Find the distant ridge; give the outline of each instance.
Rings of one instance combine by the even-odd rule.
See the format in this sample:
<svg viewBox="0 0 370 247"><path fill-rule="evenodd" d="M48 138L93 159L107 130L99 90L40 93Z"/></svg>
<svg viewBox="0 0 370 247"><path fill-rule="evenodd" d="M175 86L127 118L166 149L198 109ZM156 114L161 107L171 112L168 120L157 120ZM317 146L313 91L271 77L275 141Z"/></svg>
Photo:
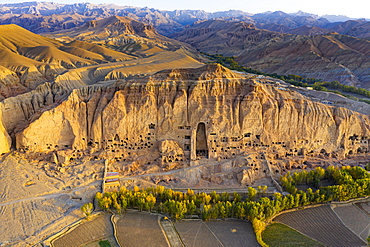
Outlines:
<svg viewBox="0 0 370 247"><path fill-rule="evenodd" d="M219 20L210 20L194 24L182 32L174 35L174 38L191 44L199 50L211 54L222 54L226 56L235 56L237 61L245 66L257 69L267 73L275 73L283 75L294 74L310 78L316 78L331 81L336 80L348 85L354 85L366 88L370 88L370 71L368 65L370 61L370 42L349 36L339 34L331 30L327 30L313 27L303 27L287 30L295 34L279 33L257 28L253 25L243 22L231 22Z"/></svg>
<svg viewBox="0 0 370 247"><path fill-rule="evenodd" d="M0 24L16 24L28 28L33 32L39 33L52 32L76 27L86 22L113 16L125 16L153 26L161 35L167 35L182 31L185 27L198 21L211 20L245 21L257 25L257 26L271 24L283 25L294 29L303 26L315 26L321 28L330 29L336 25L352 19L344 16L321 16L301 11L294 13L285 13L281 11L270 11L263 13L253 14L237 10L220 11L211 13L201 10L180 10L168 11L145 7L122 6L111 4L96 4L86 3L64 4L44 2L23 2L25 3L5 4L0 4ZM366 29L359 33L351 32L358 37L363 36ZM339 33L350 35L350 33L343 33L337 30L333 30Z"/></svg>

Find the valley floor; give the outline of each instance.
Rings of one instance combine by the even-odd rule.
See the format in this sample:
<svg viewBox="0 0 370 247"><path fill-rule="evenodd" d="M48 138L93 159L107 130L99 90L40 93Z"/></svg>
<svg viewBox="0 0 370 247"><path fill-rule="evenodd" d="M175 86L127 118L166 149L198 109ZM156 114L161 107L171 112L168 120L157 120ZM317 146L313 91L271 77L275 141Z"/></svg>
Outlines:
<svg viewBox="0 0 370 247"><path fill-rule="evenodd" d="M0 234L0 246L32 246L42 242L59 232L63 232L76 223L81 221L84 217L80 209L83 204L93 201L96 192L101 191L104 171L104 160L81 160L65 165L56 165L51 157L31 158L24 158L22 154L14 152L1 157L0 176L0 227L2 234ZM209 160L197 167L182 168L172 171L163 172L157 171L154 175L144 169L137 175L120 177L121 185L130 186L149 186L156 185L153 181L153 177L165 177L170 175L173 180L169 179L165 185L172 189L185 190L191 185L186 180L190 173L187 174L183 171L197 171L204 169L208 170L216 161ZM228 235L230 229L236 229L240 232L237 227L239 223L221 222L223 226L219 226L217 222L204 223L194 222L183 222L189 225L204 235L213 236L212 232L220 232L221 236L208 241L230 241ZM191 188L197 191L210 192L214 190L221 192L225 191L229 192L236 191L242 195L248 189L235 182L228 184L220 184L203 181L202 183L194 184ZM188 241L195 243L202 240L181 230L183 226L176 223L176 228L184 242ZM269 178L264 177L256 180L254 186L271 183ZM362 238L368 233L363 229L355 229ZM358 163L363 161L362 157L352 158L352 162ZM339 208L334 211L339 215L345 209ZM369 204L361 204L360 207L367 209ZM268 191L273 192L274 187L270 186ZM231 238L235 241L240 241L236 238Z"/></svg>
<svg viewBox="0 0 370 247"><path fill-rule="evenodd" d="M246 246L250 247L259 246L256 240L252 226L250 222L231 219L205 222L201 220L182 220L173 224L171 221L164 219L162 215L152 214L130 210L122 216L112 216L108 214L99 215L93 219L82 224L64 234L60 237L51 241L51 245L56 247L91 246L97 246L100 241L108 241L113 246L117 246L117 242L122 246L134 247L137 246L205 246Z"/></svg>

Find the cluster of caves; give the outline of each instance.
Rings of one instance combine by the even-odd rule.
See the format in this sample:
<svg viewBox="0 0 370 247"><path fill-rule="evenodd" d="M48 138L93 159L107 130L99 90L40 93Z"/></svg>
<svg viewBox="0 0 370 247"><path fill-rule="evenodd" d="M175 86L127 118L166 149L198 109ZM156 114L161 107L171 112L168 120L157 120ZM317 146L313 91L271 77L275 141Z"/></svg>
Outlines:
<svg viewBox="0 0 370 247"><path fill-rule="evenodd" d="M225 136L217 137L217 133L210 133L208 142L209 144L210 156L214 158L228 159L235 155L239 154L251 149L255 150L262 149L266 150L272 147L276 147L276 150L282 150L275 154L275 158L281 158L291 156L295 156L304 155L313 156L318 153L323 154L329 154L325 149L315 150L306 150L305 145L309 144L309 140L294 141L292 145L288 146L285 141L273 142L267 144L262 142L259 135L254 135L250 133L235 137L229 137ZM350 141L347 146L350 148L347 153L349 155L360 153L369 153L369 137L360 137L355 135L348 138ZM318 146L323 144L323 140L316 140L314 141ZM345 149L344 144L340 148Z"/></svg>
<svg viewBox="0 0 370 247"><path fill-rule="evenodd" d="M288 144L283 141L277 141L269 143L262 142L260 136L252 133L247 133L237 136L226 136L222 133L218 133L213 132L207 133L207 128L206 123L200 121L194 129L192 126L179 126L175 132L178 135L176 140L182 149L181 152L169 155L162 154L162 163L167 163L194 160L203 158L216 159L229 159L239 154L246 153L251 150L279 150L273 153L276 159L291 156L296 156L303 155L314 156L318 154L327 154L326 149L316 150L308 150L304 147L310 143L314 142L319 146L323 144L323 140L316 140L312 141L304 140L296 141ZM87 147L102 151L107 151L111 153L115 153L114 158L117 162L122 161L130 161L130 156L142 150L149 150L157 146L157 140L156 127L154 123L148 124L148 130L146 134L131 138L123 137L122 139L117 133L114 138L98 142L90 139L87 143ZM369 153L369 137L363 136L353 135L348 138L346 154ZM68 160L72 160L82 158L86 153L70 145L61 145L45 144L47 150L54 151L52 150L70 149L74 151ZM29 147L22 147L18 151L25 152L29 151ZM93 159L100 159L96 155ZM344 144L340 148L345 149ZM82 137L82 141L87 141Z"/></svg>

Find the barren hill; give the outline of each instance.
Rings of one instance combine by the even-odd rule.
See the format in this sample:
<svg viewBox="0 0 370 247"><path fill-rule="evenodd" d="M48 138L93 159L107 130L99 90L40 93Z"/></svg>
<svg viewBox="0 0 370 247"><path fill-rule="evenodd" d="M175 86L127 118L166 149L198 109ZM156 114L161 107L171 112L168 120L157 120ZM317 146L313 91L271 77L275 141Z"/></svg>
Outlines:
<svg viewBox="0 0 370 247"><path fill-rule="evenodd" d="M289 30L288 33L293 34L309 36L316 35L323 35L327 34L336 33L332 30L316 27L316 26L311 27L307 26L302 26L297 28Z"/></svg>
<svg viewBox="0 0 370 247"><path fill-rule="evenodd" d="M64 35L72 38L82 38L93 40L101 40L109 38L117 38L121 35L125 36L130 35L134 35L139 36L145 38L165 38L158 34L155 29L151 26L135 20L130 18L117 16L112 16L107 18L96 20L89 21L83 25L72 29L62 31L60 35Z"/></svg>
<svg viewBox="0 0 370 247"><path fill-rule="evenodd" d="M174 52L174 58L168 61L173 61L180 56L197 56L184 49L187 45L160 35L156 31L152 26L144 24L129 18L112 16L108 18L89 22L77 28L70 29L65 32L49 35L49 38L35 34L14 24L8 25L0 25L0 66L7 68L2 71L2 78L0 92L1 99L27 92L46 82L53 82L58 75L65 73L70 69L86 67L103 63L118 62L156 55L163 52L162 58L168 56L167 52ZM153 61L158 61L158 58L153 58ZM189 61L195 60L189 57ZM109 49L110 47L116 50Z"/></svg>
<svg viewBox="0 0 370 247"><path fill-rule="evenodd" d="M52 39L41 36L33 33L16 25L0 25L0 55L0 65L6 69L2 70L2 77L4 78L1 82L2 86L0 90L0 95L4 98L17 95L34 89L39 85L47 81L53 81L56 76L67 71L69 69L93 65L103 62L116 61L123 61L135 58L130 55L115 51L92 44L86 45L80 45L76 48L76 43L72 42L68 44Z"/></svg>
<svg viewBox="0 0 370 247"><path fill-rule="evenodd" d="M370 22L365 20L348 20L348 21L340 23L334 23L328 27L332 29L339 33L351 36L360 38L364 38L368 40L370 39Z"/></svg>
<svg viewBox="0 0 370 247"><path fill-rule="evenodd" d="M151 26L127 17L112 16L104 19L90 21L78 27L66 30L45 34L48 36L64 41L79 40L97 44L137 56L145 56L165 50L175 50L184 45L175 40L172 40L157 33L157 31Z"/></svg>
<svg viewBox="0 0 370 247"><path fill-rule="evenodd" d="M335 33L331 34L309 36L285 34L258 29L253 25L242 22L237 23L217 20L218 21L206 21L195 24L191 26L183 32L176 34L176 39L191 44L201 51L213 54L218 53L229 56L235 56L242 64L269 73L286 74L295 74L311 78L318 78L329 81L336 80L349 85L355 85L366 88L370 88L370 70L368 69L370 45L369 41Z"/></svg>

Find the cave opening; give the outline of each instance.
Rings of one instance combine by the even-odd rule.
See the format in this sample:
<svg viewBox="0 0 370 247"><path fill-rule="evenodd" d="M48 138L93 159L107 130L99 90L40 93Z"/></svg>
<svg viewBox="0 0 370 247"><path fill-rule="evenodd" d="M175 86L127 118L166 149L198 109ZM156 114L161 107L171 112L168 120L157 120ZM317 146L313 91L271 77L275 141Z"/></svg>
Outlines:
<svg viewBox="0 0 370 247"><path fill-rule="evenodd" d="M199 123L197 128L196 137L196 156L199 157L204 157L208 158L208 151L206 133L206 128L204 123Z"/></svg>

